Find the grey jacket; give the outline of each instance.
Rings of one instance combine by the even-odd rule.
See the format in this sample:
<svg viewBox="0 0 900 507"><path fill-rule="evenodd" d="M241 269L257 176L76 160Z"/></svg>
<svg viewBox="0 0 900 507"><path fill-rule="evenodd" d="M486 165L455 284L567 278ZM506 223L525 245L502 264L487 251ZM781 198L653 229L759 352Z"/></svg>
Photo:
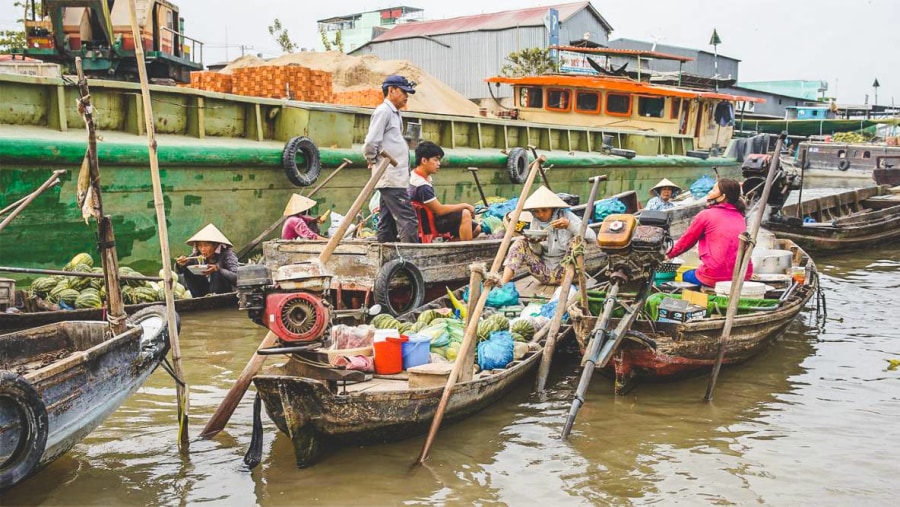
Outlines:
<svg viewBox="0 0 900 507"><path fill-rule="evenodd" d="M564 216L569 219L569 226L565 229L549 228L548 238L540 244L542 248L541 258L549 269L555 268L562 260L571 242L577 235L581 226L581 219L566 209L555 209L548 222L541 222L535 216L530 225L531 230L541 230L547 228L551 222ZM588 228L585 233L585 242L596 241L596 234L592 229Z"/></svg>
<svg viewBox="0 0 900 507"><path fill-rule="evenodd" d="M379 161L378 154L383 150L392 156L398 162L397 166L389 166L377 184L375 188L407 188L409 184L410 171L409 162L409 147L402 134L403 123L400 112L392 103L386 100L375 109L370 120L369 129L363 145L363 154L367 161L375 163Z"/></svg>

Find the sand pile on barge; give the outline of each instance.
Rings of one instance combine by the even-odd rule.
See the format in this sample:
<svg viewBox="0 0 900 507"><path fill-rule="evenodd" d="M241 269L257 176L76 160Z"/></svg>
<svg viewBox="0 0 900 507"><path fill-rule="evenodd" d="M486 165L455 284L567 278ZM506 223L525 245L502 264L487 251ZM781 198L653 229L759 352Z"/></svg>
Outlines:
<svg viewBox="0 0 900 507"><path fill-rule="evenodd" d="M231 75L236 69L245 69L250 67L269 66L283 67L300 66L316 71L323 71L331 74L332 90L337 103L354 103L358 105L376 106L382 99L380 87L385 77L391 74L400 74L418 83L415 94L409 97L407 110L445 114L457 114L474 116L478 115L478 106L436 78L406 60L383 60L373 55L357 57L338 52L304 52L289 54L267 61L250 55L244 56L233 61L220 72ZM342 98L357 102L342 102Z"/></svg>

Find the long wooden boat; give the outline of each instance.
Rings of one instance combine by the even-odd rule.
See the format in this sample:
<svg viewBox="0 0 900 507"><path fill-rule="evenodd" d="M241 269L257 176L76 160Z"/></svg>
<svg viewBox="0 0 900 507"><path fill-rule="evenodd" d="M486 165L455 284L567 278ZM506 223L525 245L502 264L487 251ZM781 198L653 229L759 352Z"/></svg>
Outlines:
<svg viewBox="0 0 900 507"><path fill-rule="evenodd" d="M836 188L857 188L869 185L876 179L876 172L883 175L886 169L900 165L900 147L889 145L885 143L851 143L807 141L799 143L794 157L782 157L782 161L787 165L803 170L804 183L808 186Z"/></svg>
<svg viewBox="0 0 900 507"><path fill-rule="evenodd" d="M310 366L309 361L293 358L284 363L268 367L254 377L254 383L271 420L293 443L297 465L303 467L312 465L331 449L343 445L365 445L401 440L427 432L443 393L443 384L435 387L410 388L407 373L387 376L365 375L358 371L341 374L339 370L329 370ZM462 419L494 403L537 368L544 349L533 341L524 357L514 361L505 368L477 372L470 381L456 383L445 413L445 419L452 421ZM530 280L517 282L521 302L526 303L532 298L546 302L556 287L540 285ZM426 310L453 307L446 295L397 318L401 321L415 322L417 316ZM456 297L461 297L461 290L456 292Z"/></svg>
<svg viewBox="0 0 900 507"><path fill-rule="evenodd" d="M780 213L769 217L765 226L780 238L789 239L810 252L867 248L900 240L900 194L892 192L885 186L873 186L822 197L783 207Z"/></svg>
<svg viewBox="0 0 900 507"><path fill-rule="evenodd" d="M718 344L725 321L725 303L718 313L681 323L654 321L640 319L635 322L602 373L615 376L615 388L617 395L626 393L641 381L663 382L707 373L713 368L719 348ZM778 240L777 247L793 251L792 265L805 268L805 280L798 285L792 284L790 275L779 276L765 275L765 283L773 286L782 299L774 306L763 308L751 308L736 315L726 349L722 365L734 365L748 360L762 351L781 335L818 290L818 274L813 260L798 246L787 240ZM597 317L576 316L575 329L580 341L587 342ZM617 323L617 319L612 319L611 330Z"/></svg>
<svg viewBox="0 0 900 507"><path fill-rule="evenodd" d="M251 97L153 85L154 117L162 182L167 191L170 242L178 244L207 223L216 223L240 210L241 219L220 226L236 245L246 244L260 233L260 225L272 222L297 188L292 181L326 176L348 158L353 164L341 172L318 198L318 212L346 210L369 174L361 149L372 111L368 108ZM459 116L413 111L403 113L408 123L419 123L420 138L439 142L447 153L435 190L441 200L448 202L478 202L478 191L465 167L478 166L486 195L515 195L529 159L527 147L532 144L553 165L554 190L586 196L589 176L601 173L609 175L598 191L603 196L634 189L643 197L663 175L682 185L716 169L724 176L737 176L740 168L735 158L689 156L718 132L702 122L693 131L679 132L677 111L697 109L685 106L696 101L705 112L714 101L734 101L734 96L701 97L700 93L642 87L617 91L620 100L633 100L637 105L611 122L573 123L574 117L601 118L603 111L590 114L546 104L542 118L526 119L536 108L523 109L522 119ZM0 93L8 107L0 109L0 206L14 202L46 179L48 170L78 168L85 150L77 127L76 90L63 79L0 74ZM121 261L148 273L159 268L157 230L145 212L151 195L139 86L135 83L92 81L91 88L101 138L97 155L106 172L102 181L104 200L117 213L112 216ZM58 247L60 235L65 235L68 251L92 251L95 234L83 225L80 213L66 196L74 195L76 182L70 171L61 184L34 201L30 217L22 217L6 229L12 240L0 243L0 256L9 265L45 268L61 265L66 261ZM653 96L663 108L653 130L644 127L639 103L642 96ZM569 95L590 91L605 101L609 91L572 85ZM550 97L559 84L527 85ZM718 143L726 144L730 132L723 127ZM47 234L48 217L54 218L54 234ZM706 114L690 116L708 122ZM300 135L311 142L300 145Z"/></svg>
<svg viewBox="0 0 900 507"><path fill-rule="evenodd" d="M0 330L7 331L23 329L71 320L78 321L92 321L105 319L105 309L84 309L26 312L16 313L0 312ZM236 291L224 294L216 294L198 298L182 299L175 301L175 309L179 314L189 312L229 307L237 308L237 296ZM159 301L150 303L130 304L124 307L127 314L132 315L146 308L161 304Z"/></svg>
<svg viewBox="0 0 900 507"><path fill-rule="evenodd" d="M110 337L108 323L96 321L67 321L0 336L0 446L0 454L4 459L0 468L0 489L11 487L66 452L98 426L134 392L138 389L163 359L168 348L168 334L164 307L154 305L130 317L127 332Z"/></svg>

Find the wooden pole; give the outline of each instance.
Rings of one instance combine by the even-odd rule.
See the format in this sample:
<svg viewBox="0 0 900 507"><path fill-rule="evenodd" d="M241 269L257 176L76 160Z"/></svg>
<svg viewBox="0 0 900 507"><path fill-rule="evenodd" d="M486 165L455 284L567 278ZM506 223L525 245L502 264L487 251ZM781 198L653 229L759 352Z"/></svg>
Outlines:
<svg viewBox="0 0 900 507"><path fill-rule="evenodd" d="M66 170L61 169L53 172L53 175L37 189L23 198L0 211L0 215L4 214L13 208L15 208L10 215L0 223L0 232L23 210L37 197L47 189L59 183L59 176L66 173Z"/></svg>
<svg viewBox="0 0 900 507"><path fill-rule="evenodd" d="M484 309L489 292L495 282L499 277L498 271L504 261L515 227L508 227L491 266L490 276L486 278L483 290L472 312L468 316L463 339L460 349L464 355L468 353L469 348L473 347L476 335L478 321ZM456 361L450 373L428 434L417 462L422 464L427 459L429 450L437 434L453 388L463 365L463 361ZM510 218L510 224L515 224L518 220L531 187L542 162L547 158L542 154L531 166L528 177L523 185L521 193L516 206Z"/></svg>
<svg viewBox="0 0 900 507"><path fill-rule="evenodd" d="M712 374L704 398L707 402L712 400L719 372L726 352L727 344L737 311L742 287L750 258L750 251L755 243L756 238L766 207L767 202L778 166L780 157L776 155L780 152L786 133L782 133L778 139L775 149L776 156L772 156L764 189L760 198L761 205L757 208L755 217L750 226L750 230L739 237L741 242L738 252L729 297L729 301L726 313L726 317L719 343L718 354L712 370Z"/></svg>
<svg viewBox="0 0 900 507"><path fill-rule="evenodd" d="M466 325L471 320L475 310L477 302L482 292L483 274L487 266L483 263L478 263L478 269L473 269L470 265L469 299L467 308ZM466 349L461 349L464 354L458 354L457 361L462 361L458 381L465 382L472 380L475 358L475 347L470 347Z"/></svg>
<svg viewBox="0 0 900 507"><path fill-rule="evenodd" d="M96 130L93 118L93 109L88 84L83 72L81 58L76 58L76 68L80 100L79 109L87 126L88 134L88 147L86 156L89 175L89 191L88 196L93 193L92 203L87 201L83 206L91 206L93 214L98 223L98 248L104 273L105 284L107 291L108 310L107 317L113 334L117 335L126 331L126 316L118 276L118 261L114 234L111 219L103 213L99 166L96 143Z"/></svg>
<svg viewBox="0 0 900 507"><path fill-rule="evenodd" d="M206 439L212 438L224 428L248 388L252 379L262 366L267 356L255 353L242 371L241 375L226 395L222 402L201 432L200 437ZM396 165L397 161L389 156L386 152L382 151L382 159L374 169L370 178L363 190L351 206L351 212L355 215L372 192L375 186L389 165ZM339 227L338 232L331 237L318 258L322 265L326 263L349 226L351 221L345 220ZM270 348L276 344L278 337L270 330L256 350Z"/></svg>
<svg viewBox="0 0 900 507"><path fill-rule="evenodd" d="M560 286L560 293L556 310L550 324L535 384L535 391L540 392L544 390L557 340L557 335L561 326L562 318L567 308L568 295L575 273L575 264L567 264L563 280ZM608 179L605 175L591 178L592 186L583 218L579 229L578 236L572 241L582 241L586 232L598 188L600 182Z"/></svg>
<svg viewBox="0 0 900 507"><path fill-rule="evenodd" d="M136 60L139 74L145 126L147 134L151 177L164 276L164 287L170 343L176 381L176 394L179 430L179 448L185 453L188 449L188 441L189 390L182 368L178 329L175 310L173 289L175 281L172 272L166 220L157 153L154 119L150 95L141 34L137 19L135 0L129 0L129 8Z"/></svg>

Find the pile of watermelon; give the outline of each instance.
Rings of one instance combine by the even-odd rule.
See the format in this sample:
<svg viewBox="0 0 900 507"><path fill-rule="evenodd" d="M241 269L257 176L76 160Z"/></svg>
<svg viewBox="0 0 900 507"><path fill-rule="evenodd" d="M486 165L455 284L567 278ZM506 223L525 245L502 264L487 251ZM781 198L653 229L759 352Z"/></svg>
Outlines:
<svg viewBox="0 0 900 507"><path fill-rule="evenodd" d="M106 300L106 290L103 278L55 275L36 279L32 283L30 289L31 295L42 298L64 307L79 309L86 308L102 308ZM122 298L126 304L132 304L164 301L165 297L163 282L151 282L136 280L120 280ZM103 273L102 267L95 267L93 258L87 253L78 253L62 269L63 271L93 273ZM186 299L191 297L189 292L180 284L176 282L174 289L175 299ZM140 276L140 273L127 266L119 266L119 276Z"/></svg>

